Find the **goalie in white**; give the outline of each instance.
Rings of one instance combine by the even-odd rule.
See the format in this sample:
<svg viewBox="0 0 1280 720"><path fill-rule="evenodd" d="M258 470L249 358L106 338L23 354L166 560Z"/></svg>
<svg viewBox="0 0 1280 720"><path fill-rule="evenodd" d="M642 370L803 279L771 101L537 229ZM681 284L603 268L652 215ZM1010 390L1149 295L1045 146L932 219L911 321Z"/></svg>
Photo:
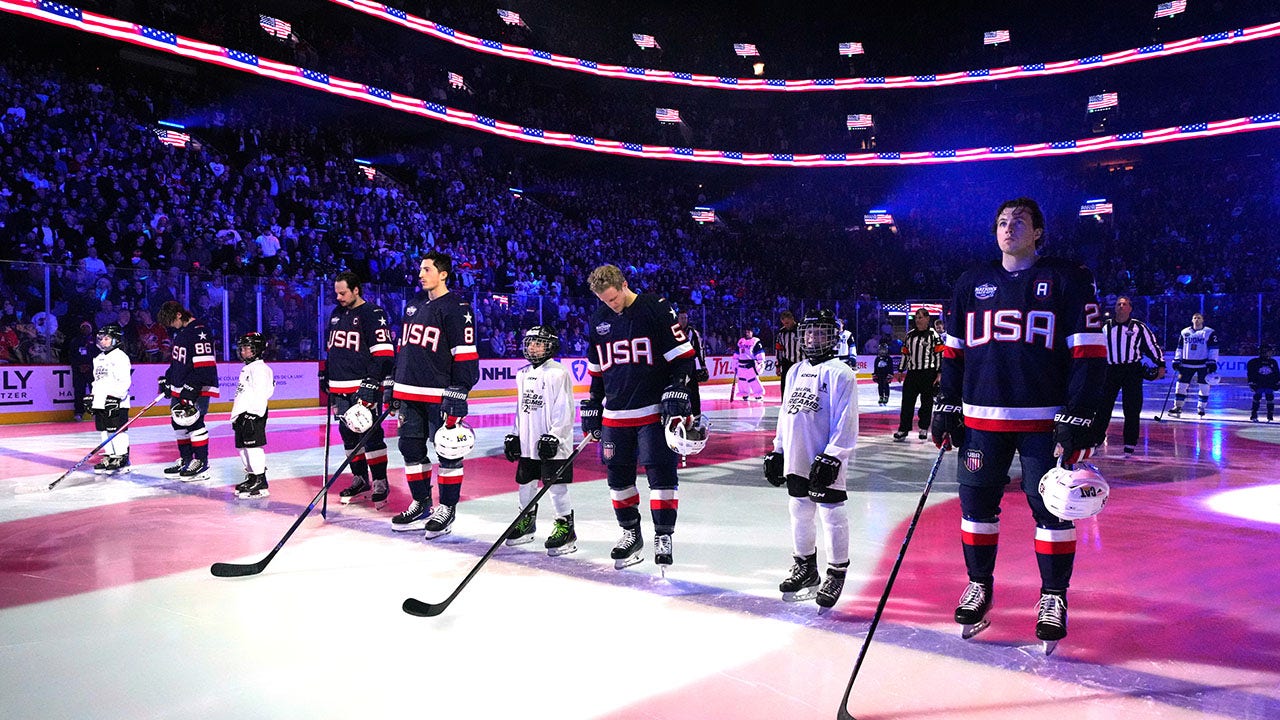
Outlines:
<svg viewBox="0 0 1280 720"><path fill-rule="evenodd" d="M787 394L782 400L773 451L764 457L764 474L771 485L787 486L795 561L788 578L779 585L785 601L806 600L813 597L823 609L833 607L841 594L849 562L849 527L846 507L848 466L853 458L859 424L856 372L837 358L838 331L835 318L828 309L807 316L798 327L804 360L789 369L786 381ZM826 578L823 582L817 573L817 533L818 517L824 530L828 553Z"/></svg>

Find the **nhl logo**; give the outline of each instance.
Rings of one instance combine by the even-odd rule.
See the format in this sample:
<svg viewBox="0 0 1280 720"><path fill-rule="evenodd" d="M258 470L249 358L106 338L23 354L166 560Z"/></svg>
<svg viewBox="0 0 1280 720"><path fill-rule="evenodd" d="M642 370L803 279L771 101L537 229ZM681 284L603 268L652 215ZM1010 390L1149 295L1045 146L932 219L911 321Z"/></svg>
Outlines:
<svg viewBox="0 0 1280 720"><path fill-rule="evenodd" d="M595 327L596 332L601 335L607 335L611 328L611 324L607 322L602 322Z"/></svg>
<svg viewBox="0 0 1280 720"><path fill-rule="evenodd" d="M964 452L964 457L963 461L966 468L972 473L976 473L982 468L983 460L983 454L980 450L974 449L969 449Z"/></svg>
<svg viewBox="0 0 1280 720"><path fill-rule="evenodd" d="M615 452L615 444L612 442L603 442L601 445L601 454L602 460L607 461L611 460L614 456Z"/></svg>
<svg viewBox="0 0 1280 720"><path fill-rule="evenodd" d="M996 286L990 283L985 283L974 288L974 294L976 299L981 300L989 299L994 296L997 290Z"/></svg>

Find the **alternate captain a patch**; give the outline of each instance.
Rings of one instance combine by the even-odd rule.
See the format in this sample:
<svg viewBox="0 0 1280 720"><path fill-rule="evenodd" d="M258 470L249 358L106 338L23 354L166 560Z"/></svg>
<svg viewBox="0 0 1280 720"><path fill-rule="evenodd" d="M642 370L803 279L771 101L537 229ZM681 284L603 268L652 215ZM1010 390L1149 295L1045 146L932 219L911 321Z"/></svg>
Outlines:
<svg viewBox="0 0 1280 720"><path fill-rule="evenodd" d="M981 450L971 448L964 451L964 456L963 461L966 468L972 473L976 473L982 468L983 462L983 454Z"/></svg>
<svg viewBox="0 0 1280 720"><path fill-rule="evenodd" d="M1048 298L1052 296L1052 281L1047 279L1042 280L1038 280L1034 282L1034 295L1038 298Z"/></svg>

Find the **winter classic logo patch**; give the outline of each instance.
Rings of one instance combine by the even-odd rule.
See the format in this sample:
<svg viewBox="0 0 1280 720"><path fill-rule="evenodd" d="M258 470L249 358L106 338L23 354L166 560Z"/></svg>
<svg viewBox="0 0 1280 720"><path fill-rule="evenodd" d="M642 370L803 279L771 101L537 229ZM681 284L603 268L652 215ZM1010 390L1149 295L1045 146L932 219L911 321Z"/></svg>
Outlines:
<svg viewBox="0 0 1280 720"><path fill-rule="evenodd" d="M596 332L600 335L607 335L611 328L611 324L607 322L602 322L595 327Z"/></svg>
<svg viewBox="0 0 1280 720"><path fill-rule="evenodd" d="M997 288L994 284L989 283L985 283L974 288L974 294L976 299L981 300L989 299L995 295Z"/></svg>
<svg viewBox="0 0 1280 720"><path fill-rule="evenodd" d="M982 468L983 462L983 454L980 450L974 449L969 449L964 451L964 456L963 461L966 468L972 473L976 473Z"/></svg>

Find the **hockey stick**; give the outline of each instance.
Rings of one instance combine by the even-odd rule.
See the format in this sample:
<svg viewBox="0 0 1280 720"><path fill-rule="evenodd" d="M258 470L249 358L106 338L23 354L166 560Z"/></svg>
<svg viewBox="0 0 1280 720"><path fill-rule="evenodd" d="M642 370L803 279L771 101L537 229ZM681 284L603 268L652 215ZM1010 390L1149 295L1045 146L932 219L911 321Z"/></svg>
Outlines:
<svg viewBox="0 0 1280 720"><path fill-rule="evenodd" d="M226 563L214 563L209 570L215 577L240 577L254 575L261 573L319 502L339 476L347 467L355 455L361 452L366 441L373 431L391 411L389 406L377 416L369 429L359 439L356 445L346 456L344 460L327 480L314 498L272 550L260 561L248 564Z"/></svg>
<svg viewBox="0 0 1280 720"><path fill-rule="evenodd" d="M411 615L422 617L433 617L442 614L504 542L512 530L554 484L572 465L581 452L593 439L592 434L586 434L560 469L548 480L544 480L543 486L503 532L498 539L481 558L453 592L444 600L438 603L428 603L412 598L405 599L402 605L402 610Z"/></svg>
<svg viewBox="0 0 1280 720"><path fill-rule="evenodd" d="M1169 398L1171 395L1177 380L1175 379L1170 382L1160 413L1152 418L1157 422L1163 422L1163 417Z"/></svg>
<svg viewBox="0 0 1280 720"><path fill-rule="evenodd" d="M738 369L736 366L734 369L733 378L731 386L731 390L729 398L729 402L732 406L734 398L736 394L736 386L738 378Z"/></svg>
<svg viewBox="0 0 1280 720"><path fill-rule="evenodd" d="M122 433L136 420L157 404L161 400L169 395L161 392L156 398L132 418L127 421L117 430L106 438L83 458L69 469L62 475L48 485L47 490L53 490L59 483L91 458L104 447Z"/></svg>
<svg viewBox="0 0 1280 720"><path fill-rule="evenodd" d="M950 447L945 445L939 452L937 459L933 465L913 517L908 527L898 556L892 569L862 645L837 714L838 720L856 720L848 711L847 705L852 689L868 648L882 615L906 551L924 507L932 485L937 475L943 458Z"/></svg>
<svg viewBox="0 0 1280 720"><path fill-rule="evenodd" d="M326 391L326 414L325 431L324 454L324 475L327 479L329 475L329 460L331 440L333 405L333 398L332 394ZM327 521L327 493L325 491L320 513L323 519Z"/></svg>

